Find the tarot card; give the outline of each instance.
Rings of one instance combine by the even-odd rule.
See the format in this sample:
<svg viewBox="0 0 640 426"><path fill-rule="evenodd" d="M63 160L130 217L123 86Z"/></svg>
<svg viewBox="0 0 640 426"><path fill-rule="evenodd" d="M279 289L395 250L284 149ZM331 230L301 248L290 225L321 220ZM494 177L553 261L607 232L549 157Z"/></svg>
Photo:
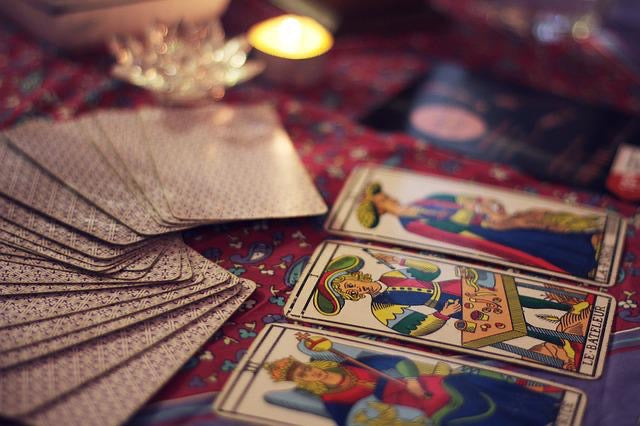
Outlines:
<svg viewBox="0 0 640 426"><path fill-rule="evenodd" d="M128 359L141 353L155 345L230 299L240 291L240 285L221 291L203 291L200 298L177 308L100 337L91 339L57 352L7 368L0 370L0 413L11 416L26 414L95 378L120 364ZM41 378L36 389L32 385L37 376Z"/></svg>
<svg viewBox="0 0 640 426"><path fill-rule="evenodd" d="M610 286L615 283L625 235L625 220L618 215L583 206L572 205L525 193L474 183L423 174L405 170L374 166L354 169L324 225L329 232L462 256L598 286Z"/></svg>
<svg viewBox="0 0 640 426"><path fill-rule="evenodd" d="M89 271L114 272L127 268L135 261L137 268L148 269L158 258L162 254L163 246L156 240L154 244L144 246L138 251L126 253L119 257L108 259L95 258L86 254L59 244L53 241L43 238L27 229L18 227L0 217L0 242L23 250L39 256L51 259ZM140 262L141 257L145 258L147 262Z"/></svg>
<svg viewBox="0 0 640 426"><path fill-rule="evenodd" d="M0 227L0 242L2 254L14 254L5 248L13 249L16 254L22 252L24 257L34 260L41 259L48 265L52 265L52 269L62 270L68 265L90 273L96 272L113 275L124 271L131 272L142 272L147 271L160 259L172 240L176 240L175 235L170 235L154 241L154 242L124 256L107 261L90 257L71 249L67 249L54 244L46 246L36 244L5 232ZM54 247L61 251L55 251Z"/></svg>
<svg viewBox="0 0 640 426"><path fill-rule="evenodd" d="M89 141L93 144L97 151L101 156L103 161L109 165L134 197L138 199L140 203L154 222L175 230L186 228L183 223L182 227L174 221L167 221L160 210L150 202L149 198L145 196L141 188L135 181L130 173L121 157L116 151L112 145L111 140L104 127L100 126L96 118L104 113L102 112L86 117L91 123L91 137ZM136 138L139 138L140 132L133 128L129 128L130 134L125 138L125 142L129 145L135 146L141 142ZM132 114L123 113L124 116Z"/></svg>
<svg viewBox="0 0 640 426"><path fill-rule="evenodd" d="M432 425L467 424L497 425L508 424L548 425L579 425L586 405L586 397L580 390L551 382L450 358L420 352L383 343L295 325L269 324L258 336L214 403L214 409L217 413L253 423L284 425L428 424Z"/></svg>
<svg viewBox="0 0 640 426"><path fill-rule="evenodd" d="M62 292L74 292L97 291L112 289L128 289L148 285L148 283L133 284L124 282L125 283L107 283L103 284L87 283L55 284L29 284L25 285L19 284L12 284L2 285L3 296L23 296L30 297L34 295L43 295L59 294Z"/></svg>
<svg viewBox="0 0 640 426"><path fill-rule="evenodd" d="M97 113L92 117L107 137L98 148L103 154L113 162L119 161L122 173L128 176L132 184L137 186L165 223L170 226L181 226L198 224L198 222L185 222L173 216L167 202L156 170L148 148L149 141L138 114L127 111L110 110Z"/></svg>
<svg viewBox="0 0 640 426"><path fill-rule="evenodd" d="M0 191L6 196L41 213L106 242L123 245L131 244L141 241L144 237L125 225L119 222L90 203L59 181L48 174L23 155L8 145L3 135L0 140Z"/></svg>
<svg viewBox="0 0 640 426"><path fill-rule="evenodd" d="M31 424L73 424L120 425L164 384L220 327L246 300L255 289L255 283L247 280L241 280L240 291L225 303L208 311L177 332L104 374L58 398L54 402L20 417L22 421Z"/></svg>
<svg viewBox="0 0 640 426"><path fill-rule="evenodd" d="M3 329L4 338L0 342L0 368L10 368L20 364L59 352L108 335L136 324L143 323L176 311L180 308L217 294L225 294L231 298L237 291L238 278L225 271L226 277L217 272L216 282L201 276L195 280L193 285L168 293L130 301L87 312L82 312L48 320ZM21 336L16 339L21 346L4 349L1 345L5 343L16 344L11 340L15 336ZM28 333L25 337L21 332Z"/></svg>
<svg viewBox="0 0 640 426"><path fill-rule="evenodd" d="M179 284L192 278L192 269L185 253L179 257L181 258L179 266L170 265L170 269L163 269L161 262L143 277L135 281L129 280L123 281L110 276L106 277L79 273L70 270L59 272L11 262L0 262L0 268L5 272L5 267L9 266L9 273L12 277L30 274L27 280L21 281L13 279L11 283L0 283L0 291L3 297L44 295L53 293L82 292L97 290L134 288L165 283Z"/></svg>
<svg viewBox="0 0 640 426"><path fill-rule="evenodd" d="M164 246L162 254L158 260L152 264L151 268L139 268L133 263L127 265L127 269L105 275L99 275L80 271L43 258L38 259L4 254L0 257L0 289L3 295L14 294L26 294L31 292L10 289L14 284L21 285L32 284L41 286L82 284L101 284L107 289L109 284L115 284L119 287L172 281L177 282L190 278L192 273L186 254L189 250L179 236L160 240L159 245ZM20 250L4 250L13 248L0 244L0 252L20 253ZM56 291L69 291L62 286L58 286ZM36 293L53 291L33 291ZM140 263L147 263L144 259ZM136 258L134 262L140 259Z"/></svg>
<svg viewBox="0 0 640 426"><path fill-rule="evenodd" d="M150 206L146 205L145 200L134 195L88 139L96 137L96 130L90 117L72 121L53 124L43 120L33 120L4 132L9 143L41 167L110 215L140 234L147 235L155 235L173 230L156 222L150 212ZM73 163L75 167L68 167Z"/></svg>
<svg viewBox="0 0 640 426"><path fill-rule="evenodd" d="M189 275L181 276L167 283L167 281L158 283L143 283L139 285L128 283L121 284L117 287L113 287L107 284L100 287L92 283L75 284L80 287L75 291L67 289L71 284L63 284L35 285L50 290L45 292L29 291L32 286L22 285L25 289L23 293L12 292L14 285L0 284L0 291L2 295L0 299L0 328L38 321L107 306L171 291L179 289L192 283L191 269L189 267ZM51 306L55 306L55 310L51 310ZM89 288L82 288L83 284Z"/></svg>
<svg viewBox="0 0 640 426"><path fill-rule="evenodd" d="M267 106L234 107L218 104L196 109L147 109L139 110L145 133L151 142L148 147L167 201L174 217L186 220L229 220L305 216L324 214L327 208L297 155L290 139L278 122L276 113Z"/></svg>
<svg viewBox="0 0 640 426"><path fill-rule="evenodd" d="M0 353L21 347L30 345L78 330L90 327L125 316L130 323L140 320L132 314L158 306L170 308L170 303L178 299L184 299L202 290L215 287L219 291L237 285L236 279L229 272L199 255L192 250L189 255L195 269L194 279L181 284L149 286L141 291L131 287L124 291L117 289L99 292L58 294L54 297L9 298L5 304L0 298L0 304L6 308L0 315L0 324L7 323L0 335ZM202 279L204 272L208 273L209 280ZM51 306L56 306L52 312Z"/></svg>
<svg viewBox="0 0 640 426"><path fill-rule="evenodd" d="M332 241L326 241L318 247L295 287L285 307L285 315L291 319L356 330L506 361L577 377L595 379L601 375L616 305L614 297L595 291L534 279L504 271L432 257L415 255L379 247Z"/></svg>
<svg viewBox="0 0 640 426"><path fill-rule="evenodd" d="M96 258L105 259L116 258L150 243L154 240L152 239L145 240L138 243L130 244L124 246L107 243L84 233L80 232L69 226L41 214L6 197L0 195L0 216L6 220L18 226L29 230L43 237Z"/></svg>

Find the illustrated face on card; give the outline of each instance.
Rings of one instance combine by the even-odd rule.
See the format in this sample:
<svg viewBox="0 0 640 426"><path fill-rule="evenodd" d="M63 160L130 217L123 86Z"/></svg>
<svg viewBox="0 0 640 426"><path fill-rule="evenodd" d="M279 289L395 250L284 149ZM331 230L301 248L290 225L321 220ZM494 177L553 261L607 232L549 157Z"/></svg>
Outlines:
<svg viewBox="0 0 640 426"><path fill-rule="evenodd" d="M381 335L507 361L585 378L597 378L601 373L616 302L611 296L574 287L551 284L476 266L376 247L340 242L327 241L318 247L293 291L285 308L285 315L292 319L357 330L362 332Z"/></svg>
<svg viewBox="0 0 640 426"><path fill-rule="evenodd" d="M257 423L276 424L333 425L384 425L507 424L566 425L579 424L587 398L579 390L560 385L460 361L455 361L390 345L293 325L278 324L269 326L263 330L216 400L215 409L218 413Z"/></svg>
<svg viewBox="0 0 640 426"><path fill-rule="evenodd" d="M591 208L574 206L518 192L478 184L419 174L403 170L371 166L356 169L350 177L327 220L326 227L329 232L448 253L516 267L540 273L579 280L593 285L608 286L614 284L623 243L625 222L618 216Z"/></svg>

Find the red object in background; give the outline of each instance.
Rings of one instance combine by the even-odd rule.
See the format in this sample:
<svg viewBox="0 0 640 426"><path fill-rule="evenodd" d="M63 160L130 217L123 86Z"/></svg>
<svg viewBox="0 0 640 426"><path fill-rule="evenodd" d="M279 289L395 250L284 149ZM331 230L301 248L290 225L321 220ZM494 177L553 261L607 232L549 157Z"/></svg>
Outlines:
<svg viewBox="0 0 640 426"><path fill-rule="evenodd" d="M627 175L614 172L607 178L607 187L616 195L623 199L631 201L640 201L640 175L637 174L633 175Z"/></svg>
<svg viewBox="0 0 640 426"><path fill-rule="evenodd" d="M621 198L630 201L640 201L640 146L623 145L619 147L606 183L608 189Z"/></svg>

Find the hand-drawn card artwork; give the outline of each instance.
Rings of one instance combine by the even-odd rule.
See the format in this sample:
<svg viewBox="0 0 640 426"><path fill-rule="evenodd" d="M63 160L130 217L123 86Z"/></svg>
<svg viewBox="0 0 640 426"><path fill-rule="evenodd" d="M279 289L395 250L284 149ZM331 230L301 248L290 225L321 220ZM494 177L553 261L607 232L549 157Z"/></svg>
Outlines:
<svg viewBox="0 0 640 426"><path fill-rule="evenodd" d="M284 311L288 318L387 336L503 360L585 378L597 378L601 373L616 302L611 296L580 288L533 280L522 276L466 264L376 247L341 242L327 241L317 249L293 291Z"/></svg>
<svg viewBox="0 0 640 426"><path fill-rule="evenodd" d="M549 275L567 278L598 286L609 286L614 284L623 244L625 223L621 217L588 207L574 206L529 194L468 182L418 174L410 171L371 166L356 169L348 180L325 225L329 232L448 253L515 267Z"/></svg>
<svg viewBox="0 0 640 426"><path fill-rule="evenodd" d="M266 327L260 334L216 401L214 408L220 414L257 423L285 425L455 425L570 425L579 424L586 402L584 394L576 389L459 360L453 360L382 343L294 325L277 324Z"/></svg>

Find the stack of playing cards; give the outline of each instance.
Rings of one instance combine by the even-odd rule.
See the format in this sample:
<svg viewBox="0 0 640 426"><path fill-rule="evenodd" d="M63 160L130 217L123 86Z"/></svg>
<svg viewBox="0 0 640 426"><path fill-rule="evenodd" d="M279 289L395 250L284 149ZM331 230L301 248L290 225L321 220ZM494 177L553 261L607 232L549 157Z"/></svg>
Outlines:
<svg viewBox="0 0 640 426"><path fill-rule="evenodd" d="M265 107L233 108L219 105L193 110L149 109L135 112L105 111L62 124L35 120L1 134L0 145L0 414L36 424L115 424L124 421L214 333L255 288L255 283L240 279L189 249L176 231L201 224L233 220L322 214L326 208L272 111Z"/></svg>

